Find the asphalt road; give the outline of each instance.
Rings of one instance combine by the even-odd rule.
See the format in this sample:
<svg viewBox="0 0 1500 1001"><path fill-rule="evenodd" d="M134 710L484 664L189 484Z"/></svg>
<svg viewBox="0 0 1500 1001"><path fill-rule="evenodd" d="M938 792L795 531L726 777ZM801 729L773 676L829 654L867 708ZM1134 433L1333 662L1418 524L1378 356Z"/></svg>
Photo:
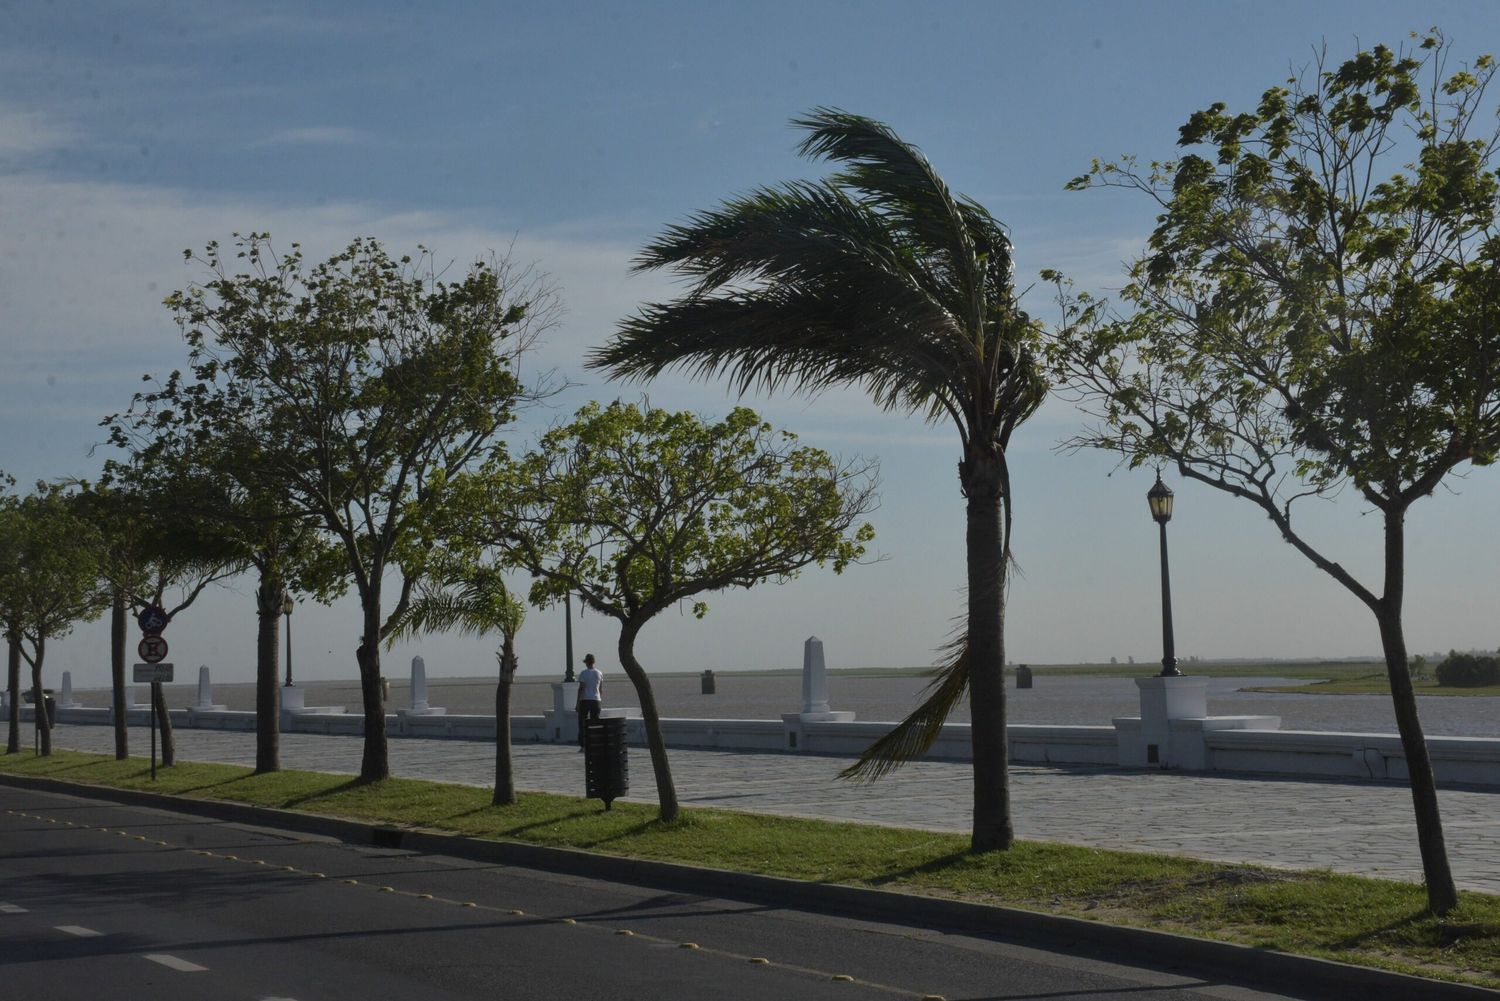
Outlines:
<svg viewBox="0 0 1500 1001"><path fill-rule="evenodd" d="M1005 999L1173 1001L1266 1001L1287 996L974 936L855 920L396 850L361 848L322 838L56 794L0 786L0 995L34 1001L202 1001L356 1001L524 998L690 1001L749 999Z"/></svg>

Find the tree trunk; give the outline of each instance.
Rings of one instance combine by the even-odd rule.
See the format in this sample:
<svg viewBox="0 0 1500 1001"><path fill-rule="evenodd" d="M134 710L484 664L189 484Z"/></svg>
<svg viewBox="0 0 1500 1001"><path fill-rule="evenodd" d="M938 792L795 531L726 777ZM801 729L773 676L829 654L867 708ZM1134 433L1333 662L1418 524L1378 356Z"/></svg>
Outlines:
<svg viewBox="0 0 1500 1001"><path fill-rule="evenodd" d="M279 671L280 625L286 591L280 576L262 568L256 597L258 617L256 675L256 775L279 771L279 738L280 706Z"/></svg>
<svg viewBox="0 0 1500 1001"><path fill-rule="evenodd" d="M661 820L674 821L679 816L679 806L662 735L659 716L649 679L634 655L633 649L639 626L625 623L622 627L618 645L618 652L622 666L633 685L640 703L647 741L658 791Z"/></svg>
<svg viewBox="0 0 1500 1001"><path fill-rule="evenodd" d="M495 701L496 735L495 762L495 782L492 805L510 805L516 802L511 751L512 738L510 717L513 682L516 665L513 640L508 637L504 640L499 663L499 679L497 683Z"/></svg>
<svg viewBox="0 0 1500 1001"><path fill-rule="evenodd" d="M7 754L15 754L20 752L20 711L21 683L21 666L22 660L20 635L15 632L7 632L8 663L7 676L8 708L8 729Z"/></svg>
<svg viewBox="0 0 1500 1001"><path fill-rule="evenodd" d="M170 715L166 705L162 683L156 681L152 686L152 711L155 715L160 733L161 763L163 767L171 767L175 762L175 745Z"/></svg>
<svg viewBox="0 0 1500 1001"><path fill-rule="evenodd" d="M360 782L377 782L389 777L388 750L386 740L385 711L380 682L380 590L376 587L361 595L364 621L363 632L357 654L361 678L361 685L364 714L364 742L360 776Z"/></svg>
<svg viewBox="0 0 1500 1001"><path fill-rule="evenodd" d="M111 650L111 688L112 724L114 732L116 760L126 760L129 755L128 724L128 707L126 699L126 651L129 610L124 588L113 587L111 599L110 640Z"/></svg>
<svg viewBox="0 0 1500 1001"><path fill-rule="evenodd" d="M1402 623L1402 609L1404 593L1404 512L1387 512L1385 520L1385 592L1376 611L1391 690L1394 711L1407 767L1429 906L1434 914L1443 915L1458 905L1458 895L1447 856L1434 775L1418 711L1408 663Z"/></svg>
<svg viewBox="0 0 1500 1001"><path fill-rule="evenodd" d="M44 690L42 684L42 669L45 647L45 638L38 637L35 646L35 658L31 669L34 706L34 720L39 756L50 756L52 751L51 729L46 710Z"/></svg>
<svg viewBox="0 0 1500 1001"><path fill-rule="evenodd" d="M1003 673L1004 559L1001 522L1002 474L998 457L986 448L972 448L961 468L961 480L967 501L967 553L968 639L974 795L971 852L1009 849L1015 840L1009 804L1007 722Z"/></svg>

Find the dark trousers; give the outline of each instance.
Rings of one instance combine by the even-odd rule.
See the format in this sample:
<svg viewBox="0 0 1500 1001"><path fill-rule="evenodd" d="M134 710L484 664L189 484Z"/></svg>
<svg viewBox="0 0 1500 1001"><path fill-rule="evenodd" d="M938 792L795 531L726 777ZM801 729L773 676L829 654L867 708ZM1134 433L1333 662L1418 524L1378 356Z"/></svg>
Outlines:
<svg viewBox="0 0 1500 1001"><path fill-rule="evenodd" d="M598 700L578 700L578 712L579 742L580 747L585 746L585 726L588 721L601 719L602 702Z"/></svg>

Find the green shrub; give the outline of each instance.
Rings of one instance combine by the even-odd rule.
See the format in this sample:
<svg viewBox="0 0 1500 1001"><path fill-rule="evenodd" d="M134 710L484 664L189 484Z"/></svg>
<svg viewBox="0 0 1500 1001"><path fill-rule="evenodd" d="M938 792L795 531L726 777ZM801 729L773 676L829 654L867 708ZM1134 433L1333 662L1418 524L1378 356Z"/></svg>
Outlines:
<svg viewBox="0 0 1500 1001"><path fill-rule="evenodd" d="M1436 678L1440 686L1459 687L1480 687L1500 684L1500 657L1467 653L1452 652L1436 667Z"/></svg>

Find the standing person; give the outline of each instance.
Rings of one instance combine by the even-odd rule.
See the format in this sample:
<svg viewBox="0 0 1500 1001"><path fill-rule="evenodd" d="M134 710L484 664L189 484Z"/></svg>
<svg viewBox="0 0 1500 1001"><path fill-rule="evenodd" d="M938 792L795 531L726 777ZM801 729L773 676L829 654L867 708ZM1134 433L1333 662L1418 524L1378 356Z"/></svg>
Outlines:
<svg viewBox="0 0 1500 1001"><path fill-rule="evenodd" d="M600 719L602 704L602 674L595 666L595 656L591 653L584 656L585 668L577 675L578 687L577 709L580 751L584 750L585 740L585 728L587 721Z"/></svg>

